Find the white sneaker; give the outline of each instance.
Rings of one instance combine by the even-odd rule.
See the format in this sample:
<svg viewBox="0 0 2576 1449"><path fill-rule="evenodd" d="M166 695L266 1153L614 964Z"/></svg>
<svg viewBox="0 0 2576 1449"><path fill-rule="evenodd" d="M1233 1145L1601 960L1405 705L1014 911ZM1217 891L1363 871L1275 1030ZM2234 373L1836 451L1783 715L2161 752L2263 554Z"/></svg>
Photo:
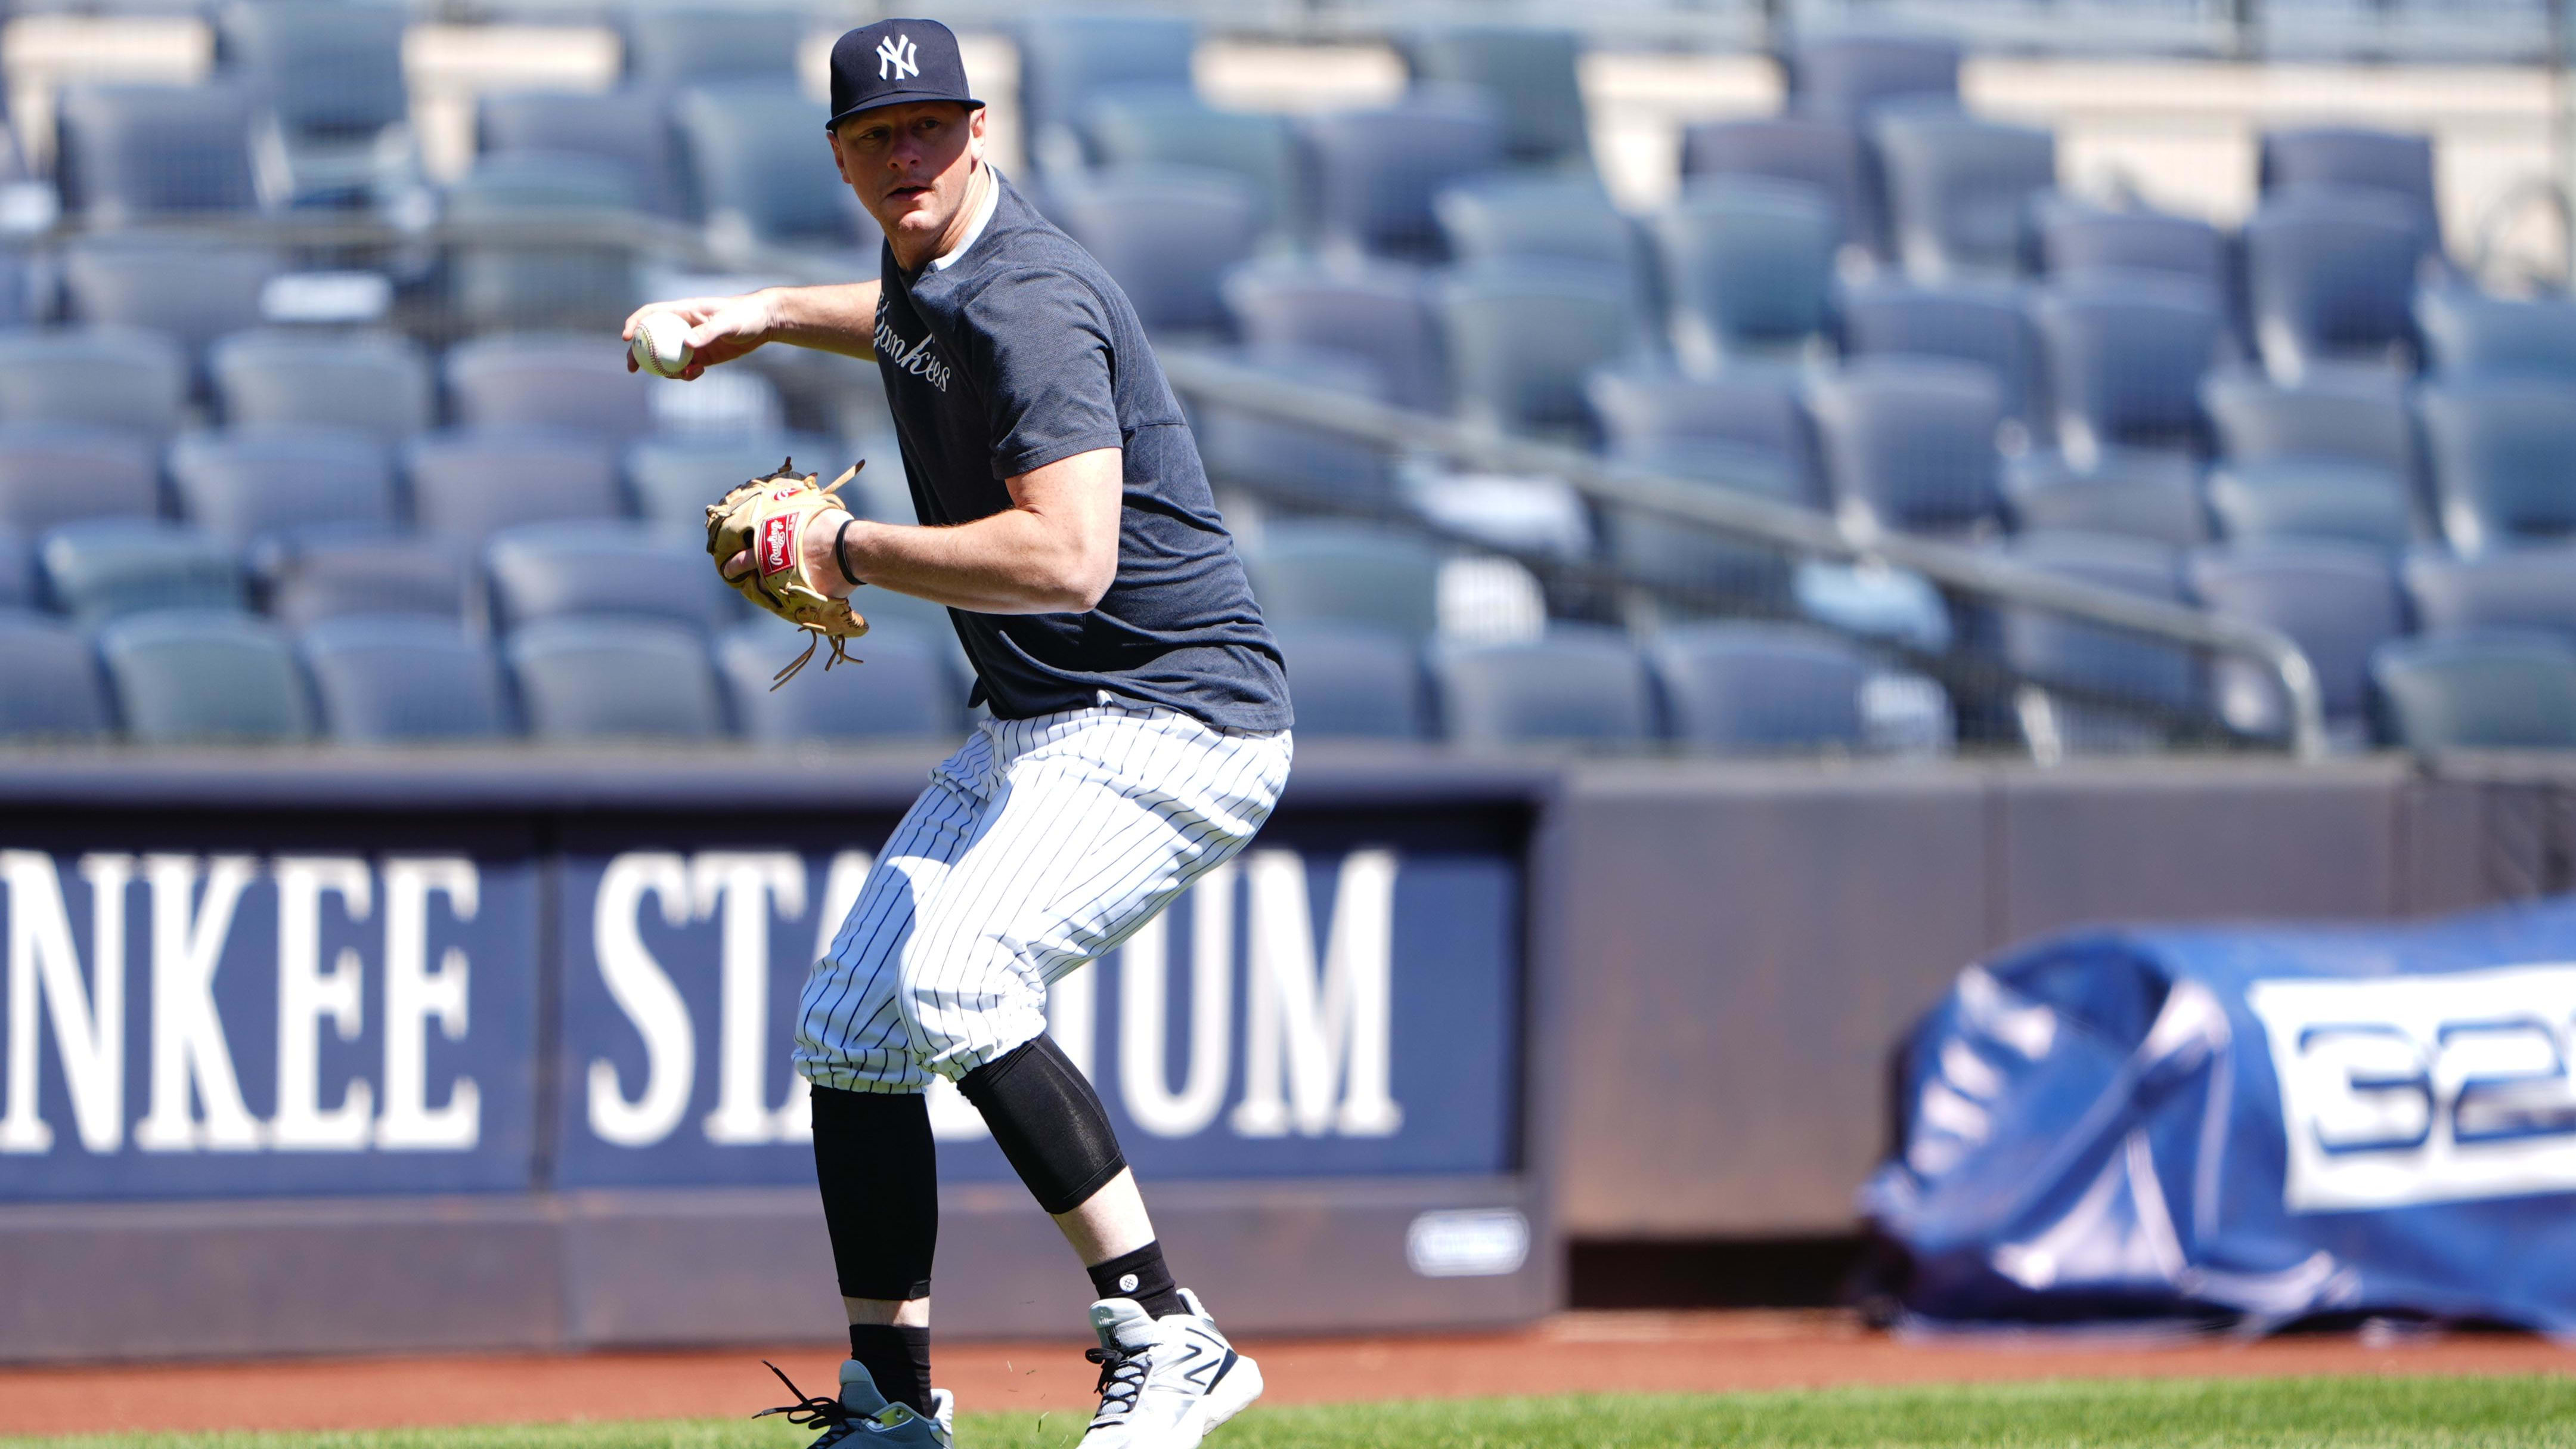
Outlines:
<svg viewBox="0 0 2576 1449"><path fill-rule="evenodd" d="M840 1397L836 1400L805 1396L774 1364L768 1365L800 1402L764 1410L752 1417L784 1414L792 1424L824 1430L808 1449L848 1444L849 1449L877 1449L953 1449L954 1396L947 1390L932 1390L931 1415L925 1417L907 1405L888 1401L877 1389L864 1365L849 1359L840 1368Z"/></svg>
<svg viewBox="0 0 2576 1449"><path fill-rule="evenodd" d="M1188 1312L1154 1320L1133 1299L1111 1298L1094 1303L1090 1315L1101 1344L1085 1356L1102 1367L1098 1388L1102 1400L1079 1449L1195 1449L1207 1434L1259 1398L1264 1384L1256 1361L1235 1351L1189 1290L1180 1291Z"/></svg>

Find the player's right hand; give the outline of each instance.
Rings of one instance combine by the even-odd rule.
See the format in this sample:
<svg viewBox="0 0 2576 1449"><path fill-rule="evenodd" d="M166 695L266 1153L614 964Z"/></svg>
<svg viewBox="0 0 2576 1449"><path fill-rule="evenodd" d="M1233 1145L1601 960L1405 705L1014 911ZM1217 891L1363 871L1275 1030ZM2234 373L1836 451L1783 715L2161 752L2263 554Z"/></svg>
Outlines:
<svg viewBox="0 0 2576 1449"><path fill-rule="evenodd" d="M764 294L758 292L730 297L704 297L649 303L633 312L625 322L620 340L632 343L640 318L651 312L676 312L692 325L686 339L691 351L691 363L678 374L682 380L695 380L710 366L732 361L753 351L770 339L774 324L773 310ZM628 372L639 370L630 352L626 362Z"/></svg>

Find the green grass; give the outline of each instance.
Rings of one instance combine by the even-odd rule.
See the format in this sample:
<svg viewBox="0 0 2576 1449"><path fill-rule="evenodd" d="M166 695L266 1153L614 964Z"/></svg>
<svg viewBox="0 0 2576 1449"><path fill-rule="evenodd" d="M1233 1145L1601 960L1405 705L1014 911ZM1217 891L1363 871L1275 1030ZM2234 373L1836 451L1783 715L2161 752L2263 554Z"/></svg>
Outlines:
<svg viewBox="0 0 2576 1449"><path fill-rule="evenodd" d="M2225 1446L2229 1449L2444 1449L2576 1446L2576 1377L2407 1377L2071 1382L1955 1387L1866 1388L1740 1395L1595 1396L1414 1402L1387 1405L1258 1409L1214 1437L1216 1449L1657 1449L1667 1446L1799 1446L1803 1449L2130 1449ZM684 1421L442 1429L339 1434L245 1434L0 1440L0 1449L426 1449L797 1449L806 1439L771 1421ZM1064 1449L1080 1436L1080 1415L969 1415L960 1424L961 1449Z"/></svg>

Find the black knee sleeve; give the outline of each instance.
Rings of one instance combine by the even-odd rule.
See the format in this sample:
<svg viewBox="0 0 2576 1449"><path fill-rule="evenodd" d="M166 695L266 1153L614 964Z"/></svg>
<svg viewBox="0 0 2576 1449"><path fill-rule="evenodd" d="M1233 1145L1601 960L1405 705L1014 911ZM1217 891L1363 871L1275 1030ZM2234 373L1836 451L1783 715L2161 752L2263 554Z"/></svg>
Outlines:
<svg viewBox="0 0 2576 1449"><path fill-rule="evenodd" d="M1077 1207L1127 1166L1104 1108L1088 1081L1050 1038L1043 1035L965 1075L958 1083L963 1095L978 1108L1001 1149L1045 1212L1055 1216Z"/></svg>
<svg viewBox="0 0 2576 1449"><path fill-rule="evenodd" d="M925 1099L920 1093L888 1094L857 1093L817 1086L813 1090L813 1139L818 1176L841 1294L846 1297L901 1301L928 1296L937 1232L937 1187L934 1146Z"/></svg>

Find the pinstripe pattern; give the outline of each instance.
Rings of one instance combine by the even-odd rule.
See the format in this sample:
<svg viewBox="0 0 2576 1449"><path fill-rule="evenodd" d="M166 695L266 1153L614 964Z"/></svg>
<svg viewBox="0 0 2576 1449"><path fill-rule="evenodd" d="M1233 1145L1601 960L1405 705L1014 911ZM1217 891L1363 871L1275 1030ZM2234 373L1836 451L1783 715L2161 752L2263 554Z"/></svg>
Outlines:
<svg viewBox="0 0 2576 1449"><path fill-rule="evenodd" d="M1044 1031L1046 985L1127 939L1201 874L1237 853L1266 820L1286 780L1291 752L1289 733L1217 730L1185 714L1104 695L1098 705L1019 720L988 720L945 762L890 839L829 951L810 975L800 1005L795 1056L798 1072L817 1085L881 1094L920 1091L934 1072L955 1079Z"/></svg>

